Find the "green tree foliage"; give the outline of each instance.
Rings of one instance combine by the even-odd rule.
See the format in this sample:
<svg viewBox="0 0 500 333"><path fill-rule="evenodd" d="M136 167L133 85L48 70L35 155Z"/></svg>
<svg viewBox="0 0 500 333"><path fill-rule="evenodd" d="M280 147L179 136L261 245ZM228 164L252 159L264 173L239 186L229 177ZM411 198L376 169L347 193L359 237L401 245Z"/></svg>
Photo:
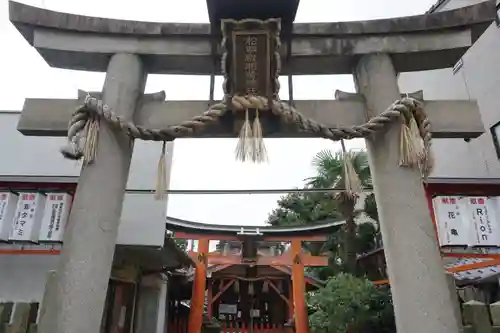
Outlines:
<svg viewBox="0 0 500 333"><path fill-rule="evenodd" d="M391 303L391 297L388 289L374 286L357 268L357 256L374 250L380 243L380 235L378 221L378 214L374 194L364 195L364 209L356 210L355 201L340 193L292 193L282 197L278 202L278 207L268 216L268 223L275 226L292 225L305 225L332 220L342 219L346 221L346 225L334 234L330 235L325 243L304 243L305 248L314 255L329 253L329 267L306 268L308 273L328 282L326 286L313 293L309 300L311 327L314 333L339 333L343 332L356 333L368 332L372 333L395 332L393 311ZM316 175L307 179L304 188L330 188L345 189L344 159L342 154L325 150L318 153L313 159ZM353 154L352 164L360 179L362 186L366 188L372 186L372 182L366 153L363 151ZM368 220L364 223L355 223L362 213Z"/></svg>
<svg viewBox="0 0 500 333"><path fill-rule="evenodd" d="M356 237L357 231L356 218L360 212L356 210L357 198L347 195L346 187L345 158L341 152L333 153L329 150L322 150L313 159L312 163L316 171L316 175L307 179L307 186L313 188L332 188L341 190L340 193L335 194L334 198L337 205L338 210L345 219L346 223L344 228L343 243L344 261L345 269L352 274L357 274L357 264ZM366 151L363 151L352 154L351 162L363 188L371 186L371 178Z"/></svg>
<svg viewBox="0 0 500 333"><path fill-rule="evenodd" d="M309 272L320 278L326 278L338 272L349 272L356 275L356 260L357 254L365 253L375 248L378 228L371 223L356 224L355 220L359 215L364 213L374 221L378 219L376 206L373 194L366 196L364 204L365 210L355 210L356 201L339 193L323 192L291 193L281 198L278 202L278 207L272 211L268 218L268 223L275 226L292 225L304 225L333 220L346 220L346 225L339 232L331 236L326 243L308 243L304 246L313 254L330 253L330 267L309 269ZM328 150L322 150L314 157L312 163L316 172L315 176L306 179L305 189L335 188L340 190L345 189L344 157L342 153L334 153ZM352 154L352 164L364 188L371 187L372 183L366 152L361 151Z"/></svg>
<svg viewBox="0 0 500 333"><path fill-rule="evenodd" d="M305 180L308 185L314 188L336 188L345 189L344 158L341 152L334 152L326 149L321 151L313 157L312 164L316 170L316 175ZM368 163L367 153L364 151L359 151L352 154L352 163L355 170L358 175L363 187L370 187L372 184L371 176Z"/></svg>
<svg viewBox="0 0 500 333"><path fill-rule="evenodd" d="M387 289L381 289L375 286L366 279L357 278L348 274L341 273L329 279L325 287L321 289L309 296L308 303L314 312L309 316L311 331L314 333L349 333L354 332L358 333L365 332L376 333L391 332L395 332L394 326L393 311L390 294Z"/></svg>
<svg viewBox="0 0 500 333"><path fill-rule="evenodd" d="M327 241L323 243L305 243L304 247L313 255L327 254L329 258L329 266L325 267L309 267L305 268L307 273L316 277L322 280L326 280L336 274L346 272L351 272L350 267L346 259L347 258L346 249L344 245L347 237L345 230L340 229L339 231L329 237ZM378 235L378 231L373 223L369 222L356 225L356 233L353 239L354 243L353 245L356 255L366 253L375 249ZM363 276L362 272L355 271L358 275Z"/></svg>
<svg viewBox="0 0 500 333"><path fill-rule="evenodd" d="M281 197L278 203L278 207L272 211L268 217L267 223L276 226L280 226L301 225L314 223L320 221L336 219L340 219L342 216L338 211L337 204L330 193L305 193L293 192Z"/></svg>

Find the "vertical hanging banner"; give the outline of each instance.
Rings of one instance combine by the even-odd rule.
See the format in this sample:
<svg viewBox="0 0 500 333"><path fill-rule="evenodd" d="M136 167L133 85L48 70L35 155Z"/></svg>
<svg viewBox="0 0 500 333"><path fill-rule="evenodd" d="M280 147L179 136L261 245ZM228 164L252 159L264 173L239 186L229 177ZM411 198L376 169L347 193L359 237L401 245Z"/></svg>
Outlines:
<svg viewBox="0 0 500 333"><path fill-rule="evenodd" d="M8 241L11 234L13 225L13 220L16 212L18 197L15 193L4 191L6 192L0 192L0 241Z"/></svg>
<svg viewBox="0 0 500 333"><path fill-rule="evenodd" d="M45 207L40 230L39 237L39 242L62 242L67 221L69 217L72 196L66 193L47 193L46 198Z"/></svg>
<svg viewBox="0 0 500 333"><path fill-rule="evenodd" d="M235 20L227 19L222 21L222 32L223 36L222 49L222 69L225 81L223 87L226 96L241 95L257 95L276 99L279 91L279 83L280 59L279 54L281 21L277 19L260 20L256 19Z"/></svg>
<svg viewBox="0 0 500 333"><path fill-rule="evenodd" d="M470 231L470 227L467 221L467 217L463 216L464 210L464 203L460 197L452 196L440 196L433 199L433 205L436 221L440 246L466 246L471 244Z"/></svg>
<svg viewBox="0 0 500 333"><path fill-rule="evenodd" d="M28 193L22 193L20 194L14 219L13 229L9 239L13 241L21 241L38 242L39 231L41 226L41 221L42 221L45 202L45 195L39 193L32 192Z"/></svg>
<svg viewBox="0 0 500 333"><path fill-rule="evenodd" d="M490 219L491 223L492 235L494 235L494 237L493 242L496 243L492 246L495 246L500 247L500 199L499 195L494 197L488 197L487 200L487 206L493 213L493 214Z"/></svg>
<svg viewBox="0 0 500 333"><path fill-rule="evenodd" d="M500 241L498 223L496 220L496 203L493 198L489 199L488 197L467 197L467 205L468 217L471 221L474 227L473 235L475 239L475 246L500 246Z"/></svg>

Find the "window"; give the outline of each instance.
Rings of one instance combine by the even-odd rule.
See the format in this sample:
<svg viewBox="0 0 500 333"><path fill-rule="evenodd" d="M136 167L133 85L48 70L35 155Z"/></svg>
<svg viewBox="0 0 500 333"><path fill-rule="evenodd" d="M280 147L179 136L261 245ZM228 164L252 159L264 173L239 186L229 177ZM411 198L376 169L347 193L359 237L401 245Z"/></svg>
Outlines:
<svg viewBox="0 0 500 333"><path fill-rule="evenodd" d="M500 159L500 141L499 143L500 135L500 122L495 123L490 129L491 134L493 139L493 143L495 148L496 154L498 159Z"/></svg>

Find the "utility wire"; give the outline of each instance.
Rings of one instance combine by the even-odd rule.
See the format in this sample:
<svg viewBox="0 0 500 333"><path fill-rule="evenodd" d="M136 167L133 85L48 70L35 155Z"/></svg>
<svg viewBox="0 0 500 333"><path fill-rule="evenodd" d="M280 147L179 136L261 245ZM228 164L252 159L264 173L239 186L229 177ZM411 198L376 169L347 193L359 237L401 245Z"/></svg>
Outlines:
<svg viewBox="0 0 500 333"><path fill-rule="evenodd" d="M329 188L319 188L317 189L254 189L232 190L227 189L225 190L166 190L165 193L175 195L210 195L223 194L227 195L236 194L269 194L292 193L336 193L340 192L345 191L345 189L339 188L335 189ZM156 190L142 189L130 189L125 192L130 193L154 193ZM367 188L362 190L365 192L371 192L374 190L370 188Z"/></svg>

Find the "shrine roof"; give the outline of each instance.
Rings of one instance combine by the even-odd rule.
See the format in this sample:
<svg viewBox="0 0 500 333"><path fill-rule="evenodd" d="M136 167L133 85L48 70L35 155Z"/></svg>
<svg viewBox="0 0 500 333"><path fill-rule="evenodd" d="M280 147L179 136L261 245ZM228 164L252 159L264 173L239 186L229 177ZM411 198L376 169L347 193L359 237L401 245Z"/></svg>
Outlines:
<svg viewBox="0 0 500 333"><path fill-rule="evenodd" d="M212 235L229 235L260 236L288 236L311 235L324 235L332 233L339 229L346 222L342 220L335 220L319 221L319 223L306 225L294 226L257 226L235 225L226 225L210 224L184 220L167 216L166 221L166 229L174 232L179 231L195 234Z"/></svg>
<svg viewBox="0 0 500 333"><path fill-rule="evenodd" d="M500 274L500 265L495 265L487 267L484 268L474 269L458 272L454 272L453 274L458 284L462 285L474 283L479 283L491 281L497 281ZM451 263L445 265L445 268L452 268L479 263L486 262L492 259L472 258L460 258L455 260Z"/></svg>
<svg viewBox="0 0 500 333"><path fill-rule="evenodd" d="M312 23L295 23L293 27L291 60L283 63L283 74L350 74L358 56L363 54L384 52L393 55L394 66L398 72L412 71L452 67L493 21L496 17L495 0L488 0L478 4L453 10L414 16L352 22ZM9 1L10 20L29 43L35 47L49 65L56 67L105 72L110 55L119 52L132 52L144 55L148 73L179 74L203 74L220 73L220 68L213 67L212 38L210 24L144 22L93 17L57 12ZM282 57L286 54L286 43L283 44ZM218 50L216 57L222 56Z"/></svg>
<svg viewBox="0 0 500 333"><path fill-rule="evenodd" d="M494 265L482 268L472 269L452 273L456 281L457 285L465 285L477 283L489 282L497 279L500 275L500 265ZM487 262L493 259L489 258L450 258L450 260L444 264L444 269L451 269L473 264ZM385 255L383 247L381 247L367 253L358 256L357 260L363 260L375 255L383 256Z"/></svg>
<svg viewBox="0 0 500 333"><path fill-rule="evenodd" d="M170 271L175 269L195 266L194 261L177 245L173 239L166 237L162 248L150 246L126 245L116 245L115 260L119 262L128 261L133 262L145 269L157 270L160 269L166 269Z"/></svg>

